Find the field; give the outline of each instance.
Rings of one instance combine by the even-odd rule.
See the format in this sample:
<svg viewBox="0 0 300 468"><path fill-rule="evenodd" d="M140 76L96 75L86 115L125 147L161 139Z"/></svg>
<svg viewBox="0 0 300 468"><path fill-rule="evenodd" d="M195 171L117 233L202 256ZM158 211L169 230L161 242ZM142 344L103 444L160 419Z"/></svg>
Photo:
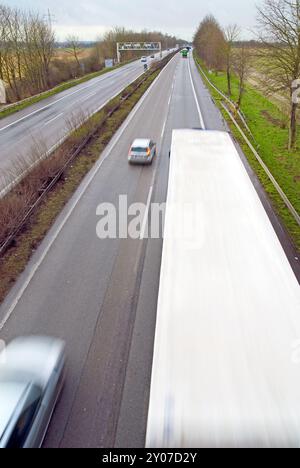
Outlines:
<svg viewBox="0 0 300 468"><path fill-rule="evenodd" d="M60 60L64 62L69 61L74 61L74 54L73 56L70 50L71 49L61 48L56 48L55 51L54 57L55 59ZM78 54L80 60L83 59L87 59L91 58L95 50L91 47L83 47L85 48L81 48Z"/></svg>
<svg viewBox="0 0 300 468"><path fill-rule="evenodd" d="M251 70L247 79L248 84L255 88L277 106L284 114L288 116L289 112L290 104L290 97L288 91L278 91L275 93L270 92L266 86L265 65L266 64L265 59L258 58L258 52L255 48L250 52L252 52L251 66Z"/></svg>

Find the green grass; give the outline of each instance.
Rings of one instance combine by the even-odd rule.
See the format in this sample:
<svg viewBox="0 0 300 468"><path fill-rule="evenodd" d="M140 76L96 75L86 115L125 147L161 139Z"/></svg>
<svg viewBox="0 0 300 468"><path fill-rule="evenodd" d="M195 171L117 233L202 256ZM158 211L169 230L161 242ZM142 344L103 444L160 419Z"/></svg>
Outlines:
<svg viewBox="0 0 300 468"><path fill-rule="evenodd" d="M122 67L131 62L125 62L110 68L106 68L94 73L88 74L78 79L71 80L63 83L50 90L29 98L25 100L18 103L13 104L9 107L0 111L0 120L6 117L22 110L32 105L71 88L86 82L90 80Z"/></svg>
<svg viewBox="0 0 300 468"><path fill-rule="evenodd" d="M288 120L278 107L250 85L246 85L242 106L242 110L246 117L249 126L254 136L259 154L299 214L300 212L300 128L299 126L297 149L292 151L288 151ZM211 86L211 92L224 117L228 121L232 131L242 147L252 167L257 174L272 202L275 209L279 215L291 236L298 250L300 250L300 228L282 201L277 192L239 133L221 106L221 97ZM226 94L227 90L227 81L225 73L209 74L202 62L195 56L211 82ZM238 95L238 79L232 76L232 99L236 102Z"/></svg>

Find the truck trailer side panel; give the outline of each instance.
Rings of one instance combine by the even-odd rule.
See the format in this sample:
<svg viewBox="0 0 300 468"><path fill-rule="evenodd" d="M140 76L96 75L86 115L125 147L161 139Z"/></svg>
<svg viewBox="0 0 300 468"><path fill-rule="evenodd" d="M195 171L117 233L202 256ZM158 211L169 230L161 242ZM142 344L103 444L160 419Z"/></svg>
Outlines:
<svg viewBox="0 0 300 468"><path fill-rule="evenodd" d="M298 447L300 443L300 296L299 285L275 232L234 145L229 134L215 131L173 130L163 250L148 423L146 445L151 448L224 447Z"/></svg>

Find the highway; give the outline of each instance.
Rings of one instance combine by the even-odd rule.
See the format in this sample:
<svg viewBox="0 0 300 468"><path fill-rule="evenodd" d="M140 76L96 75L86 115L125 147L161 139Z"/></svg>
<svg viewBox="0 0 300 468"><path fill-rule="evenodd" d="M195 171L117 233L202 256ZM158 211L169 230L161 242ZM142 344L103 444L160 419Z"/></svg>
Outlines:
<svg viewBox="0 0 300 468"><path fill-rule="evenodd" d="M92 114L103 106L131 83L144 73L144 66L139 60L124 66L50 97L30 106L25 109L0 120L0 193L4 190L10 180L10 175L17 176L22 170L17 161L30 160L36 141L43 150L50 151L60 142L64 139L69 132L69 120L77 122L80 117ZM169 52L164 51L163 57Z"/></svg>
<svg viewBox="0 0 300 468"><path fill-rule="evenodd" d="M162 239L122 239L100 240L96 234L96 226L99 219L96 214L97 206L106 201L118 207L119 195L127 194L129 203L165 202L167 190L171 133L174 128L200 128L226 130L226 126L201 79L192 58L185 60L176 54L116 134L93 169L86 177L34 255L28 266L0 308L0 338L8 341L19 335L44 334L58 337L66 340L68 361L66 384L44 443L44 447L144 447L148 405L162 246ZM151 167L129 166L127 160L129 146L135 137L151 137L158 143L158 156ZM300 273L295 251L276 217L268 200L240 150L238 150L299 280Z"/></svg>

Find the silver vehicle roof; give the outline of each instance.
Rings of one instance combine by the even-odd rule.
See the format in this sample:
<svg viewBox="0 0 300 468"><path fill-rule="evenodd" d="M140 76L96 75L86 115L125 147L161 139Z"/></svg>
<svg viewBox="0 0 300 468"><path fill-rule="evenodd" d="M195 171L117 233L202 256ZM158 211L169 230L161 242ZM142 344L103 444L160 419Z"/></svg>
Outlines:
<svg viewBox="0 0 300 468"><path fill-rule="evenodd" d="M0 441L5 431L21 399L25 392L29 382L20 382L9 381L5 382L0 382Z"/></svg>
<svg viewBox="0 0 300 468"><path fill-rule="evenodd" d="M48 337L23 337L17 339L10 343L0 355L0 386L3 382L12 381L31 381L42 388L44 388L56 366L60 357L64 352L64 344L62 341Z"/></svg>
<svg viewBox="0 0 300 468"><path fill-rule="evenodd" d="M133 141L132 148L137 147L144 148L148 148L151 141L150 139L137 139Z"/></svg>

